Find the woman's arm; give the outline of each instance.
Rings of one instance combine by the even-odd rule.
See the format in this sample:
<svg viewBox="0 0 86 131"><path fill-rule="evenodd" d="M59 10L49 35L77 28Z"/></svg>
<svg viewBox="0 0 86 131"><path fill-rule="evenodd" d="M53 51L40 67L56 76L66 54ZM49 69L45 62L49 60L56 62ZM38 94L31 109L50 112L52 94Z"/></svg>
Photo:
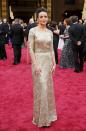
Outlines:
<svg viewBox="0 0 86 131"><path fill-rule="evenodd" d="M55 70L56 65L55 58L55 57L53 45L53 34L51 34L51 40L52 38L51 47L51 52L52 64L52 70L51 68L52 72L52 74Z"/></svg>
<svg viewBox="0 0 86 131"><path fill-rule="evenodd" d="M29 32L28 39L28 46L31 58L32 64L36 65L36 61L35 52L35 40L34 42L35 38L33 29L32 28Z"/></svg>
<svg viewBox="0 0 86 131"><path fill-rule="evenodd" d="M41 70L38 65L35 55L35 37L33 28L29 31L28 40L28 45L31 58L32 63L34 66L35 71L36 75L39 75L41 72Z"/></svg>

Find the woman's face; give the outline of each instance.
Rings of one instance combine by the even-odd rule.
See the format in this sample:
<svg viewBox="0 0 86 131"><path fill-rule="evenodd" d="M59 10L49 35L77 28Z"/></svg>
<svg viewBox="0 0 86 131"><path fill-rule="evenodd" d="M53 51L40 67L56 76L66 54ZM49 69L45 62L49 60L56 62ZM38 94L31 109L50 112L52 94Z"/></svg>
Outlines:
<svg viewBox="0 0 86 131"><path fill-rule="evenodd" d="M48 16L46 12L40 12L38 15L38 23L42 25L46 25L48 21Z"/></svg>
<svg viewBox="0 0 86 131"><path fill-rule="evenodd" d="M64 20L64 24L66 27L67 23L66 20Z"/></svg>

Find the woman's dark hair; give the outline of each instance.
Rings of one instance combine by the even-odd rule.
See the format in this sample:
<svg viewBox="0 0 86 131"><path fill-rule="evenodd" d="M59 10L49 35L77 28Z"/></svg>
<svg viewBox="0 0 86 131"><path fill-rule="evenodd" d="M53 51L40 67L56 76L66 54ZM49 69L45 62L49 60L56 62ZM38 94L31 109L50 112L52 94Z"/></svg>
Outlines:
<svg viewBox="0 0 86 131"><path fill-rule="evenodd" d="M66 20L67 25L70 25L71 23L70 19L68 18L64 19L65 22Z"/></svg>
<svg viewBox="0 0 86 131"><path fill-rule="evenodd" d="M36 10L36 18L38 18L39 13L42 12L46 12L47 14L47 9L43 7L39 8Z"/></svg>
<svg viewBox="0 0 86 131"><path fill-rule="evenodd" d="M57 22L55 21L51 21L51 27L56 28L57 24Z"/></svg>
<svg viewBox="0 0 86 131"><path fill-rule="evenodd" d="M55 30L57 25L57 22L55 21L51 21L51 24L50 22L49 27L53 30Z"/></svg>

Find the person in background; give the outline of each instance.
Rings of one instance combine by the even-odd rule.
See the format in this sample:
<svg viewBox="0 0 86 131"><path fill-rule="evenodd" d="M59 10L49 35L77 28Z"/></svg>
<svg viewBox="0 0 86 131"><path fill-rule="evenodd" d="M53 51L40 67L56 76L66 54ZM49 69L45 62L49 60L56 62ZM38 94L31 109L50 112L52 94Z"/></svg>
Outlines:
<svg viewBox="0 0 86 131"><path fill-rule="evenodd" d="M59 22L58 27L59 31L60 30L59 34L62 35L64 34L65 27L63 23L64 22Z"/></svg>
<svg viewBox="0 0 86 131"><path fill-rule="evenodd" d="M81 19L79 19L78 22L79 24L83 24L83 20Z"/></svg>
<svg viewBox="0 0 86 131"><path fill-rule="evenodd" d="M20 24L19 22L21 21L19 19L15 19L15 21L11 28L11 32L12 44L14 55L14 60L13 64L16 65L20 63L21 59L21 47L24 41L24 37L23 28Z"/></svg>
<svg viewBox="0 0 86 131"><path fill-rule="evenodd" d="M72 23L69 29L69 35L72 46L72 48L74 56L74 68L75 68L74 72L78 73L83 71L84 61L83 48L84 50L84 36L83 38L84 34L84 30L83 25L78 23L78 17L76 16L72 16L71 19Z"/></svg>
<svg viewBox="0 0 86 131"><path fill-rule="evenodd" d="M57 65L58 63L58 49L59 35L59 30L57 26L57 22L53 21L52 21L48 27L53 33L53 44L55 56L55 61Z"/></svg>
<svg viewBox="0 0 86 131"><path fill-rule="evenodd" d="M70 27L70 20L71 19L68 18L64 19L64 27L65 25L64 35L59 36L62 37L60 38L64 40L64 44L61 55L60 62L60 67L63 68L74 68L74 57L72 47L70 40L69 33L68 31Z"/></svg>
<svg viewBox="0 0 86 131"><path fill-rule="evenodd" d="M30 29L37 26L37 23L33 20L35 19L31 18L29 20L29 24L27 26L25 32L24 30L24 34L26 41L28 41L28 37L29 31Z"/></svg>
<svg viewBox="0 0 86 131"><path fill-rule="evenodd" d="M7 58L6 50L5 48L6 40L6 36L5 38L6 35L5 28L4 28L2 20L0 18L0 60L4 60L4 62Z"/></svg>
<svg viewBox="0 0 86 131"><path fill-rule="evenodd" d="M86 61L86 21L85 19L83 24L84 32L84 37L83 35L84 39L84 49L83 49L84 61Z"/></svg>
<svg viewBox="0 0 86 131"><path fill-rule="evenodd" d="M6 18L3 19L3 24L4 30L6 34L5 36L6 42L5 44L9 44L9 36L10 30L9 23L8 23Z"/></svg>

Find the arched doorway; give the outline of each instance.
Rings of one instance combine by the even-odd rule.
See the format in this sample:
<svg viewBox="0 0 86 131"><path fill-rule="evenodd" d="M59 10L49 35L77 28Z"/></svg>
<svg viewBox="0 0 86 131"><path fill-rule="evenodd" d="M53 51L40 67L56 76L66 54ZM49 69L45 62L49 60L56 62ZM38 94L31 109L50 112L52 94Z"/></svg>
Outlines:
<svg viewBox="0 0 86 131"><path fill-rule="evenodd" d="M11 10L13 14L14 18L20 18L24 20L25 22L29 22L27 21L32 17L36 17L34 16L34 12L35 12L37 8L42 6L46 7L46 4L47 0L8 0L9 2L9 7L11 7Z"/></svg>
<svg viewBox="0 0 86 131"><path fill-rule="evenodd" d="M66 10L63 15L64 18L67 18L73 15L79 16L78 17L80 20L82 17L82 10Z"/></svg>
<svg viewBox="0 0 86 131"><path fill-rule="evenodd" d="M29 21L27 20L33 16L35 11L37 7L37 3L38 5L37 0L32 1L34 0L9 0L9 6L11 6L11 10L13 13L14 18L20 18L24 20L25 21Z"/></svg>

